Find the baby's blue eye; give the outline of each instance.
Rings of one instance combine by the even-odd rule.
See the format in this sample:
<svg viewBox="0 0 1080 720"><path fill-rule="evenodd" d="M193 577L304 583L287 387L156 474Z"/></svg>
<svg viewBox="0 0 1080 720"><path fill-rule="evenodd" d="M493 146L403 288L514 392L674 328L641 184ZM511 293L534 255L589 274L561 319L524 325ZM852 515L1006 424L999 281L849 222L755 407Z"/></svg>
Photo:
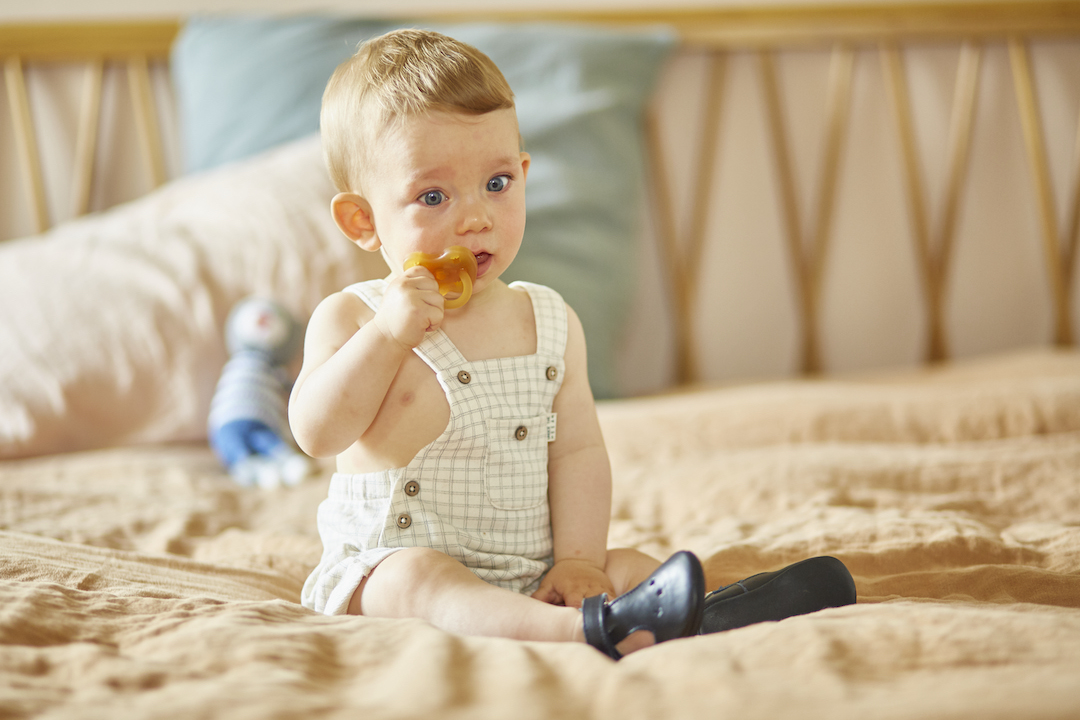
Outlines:
<svg viewBox="0 0 1080 720"><path fill-rule="evenodd" d="M492 178L488 181L487 186L488 191L493 192L501 192L506 188L509 182L509 176L501 175Z"/></svg>
<svg viewBox="0 0 1080 720"><path fill-rule="evenodd" d="M433 207L441 204L445 199L445 195L440 191L434 190L426 193L420 198L425 205Z"/></svg>

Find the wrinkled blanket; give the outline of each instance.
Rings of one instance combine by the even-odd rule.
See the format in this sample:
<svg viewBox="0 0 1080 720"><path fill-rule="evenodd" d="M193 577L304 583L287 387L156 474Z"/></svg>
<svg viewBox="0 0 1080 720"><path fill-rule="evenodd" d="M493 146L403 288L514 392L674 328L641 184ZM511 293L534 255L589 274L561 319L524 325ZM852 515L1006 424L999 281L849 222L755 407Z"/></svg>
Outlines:
<svg viewBox="0 0 1080 720"><path fill-rule="evenodd" d="M301 584L321 553L313 515L328 486L329 469L299 488L270 492L234 487L203 444L127 448L0 462L0 717L697 718L1051 718L1080 716L1080 353L1039 351L925 371L855 379L771 383L601 404L600 413L615 477L611 544L638 547L661 558L682 547L702 556L711 588L812 555L836 555L852 570L859 592L858 605L656 646L615 663L587 646L454 636L418 620L320 617L298 605Z"/></svg>

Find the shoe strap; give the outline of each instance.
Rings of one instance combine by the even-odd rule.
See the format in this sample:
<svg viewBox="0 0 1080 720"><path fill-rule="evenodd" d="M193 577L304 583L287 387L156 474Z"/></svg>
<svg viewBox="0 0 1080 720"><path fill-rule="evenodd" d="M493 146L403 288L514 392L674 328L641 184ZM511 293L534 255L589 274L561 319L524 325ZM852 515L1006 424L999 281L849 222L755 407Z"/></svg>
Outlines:
<svg viewBox="0 0 1080 720"><path fill-rule="evenodd" d="M615 660L621 659L622 655L611 641L605 626L605 611L607 607L607 593L583 599L582 612L586 642Z"/></svg>

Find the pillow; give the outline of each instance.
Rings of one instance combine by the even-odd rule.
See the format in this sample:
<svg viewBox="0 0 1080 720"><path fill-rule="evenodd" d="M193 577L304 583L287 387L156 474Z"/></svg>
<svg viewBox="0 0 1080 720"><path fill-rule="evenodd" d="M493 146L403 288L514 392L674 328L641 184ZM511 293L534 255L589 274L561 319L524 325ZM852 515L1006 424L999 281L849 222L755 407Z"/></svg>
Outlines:
<svg viewBox="0 0 1080 720"><path fill-rule="evenodd" d="M326 199L332 188L323 167L318 137L312 136L250 160L179 180L137 201L59 227L42 236L0 243L0 400L0 459L146 442L204 439L210 398L226 358L223 325L230 308L244 295L259 293L274 297L305 322L321 298L355 280L383 276L387 270L378 255L360 252L339 233L329 216Z"/></svg>
<svg viewBox="0 0 1080 720"><path fill-rule="evenodd" d="M484 51L500 67L515 93L522 137L532 159L526 190L528 213L523 249L504 278L535 281L557 289L580 316L588 340L590 380L596 397L616 396L615 359L635 285L643 199L644 155L641 140L641 113L675 37L664 29L628 33L583 26L532 24L427 24ZM334 68L353 53L358 42L399 25L319 17L266 18L260 17L205 18L191 20L179 35L172 58L187 166L201 169L229 161L317 129L322 89Z"/></svg>
<svg viewBox="0 0 1080 720"><path fill-rule="evenodd" d="M197 172L250 156L280 144L317 132L323 88L337 65L353 54L359 41L391 30L394 24L357 21L339 21L317 17L270 18L266 17L192 18L181 31L172 48L172 79L177 98L183 162L186 172Z"/></svg>

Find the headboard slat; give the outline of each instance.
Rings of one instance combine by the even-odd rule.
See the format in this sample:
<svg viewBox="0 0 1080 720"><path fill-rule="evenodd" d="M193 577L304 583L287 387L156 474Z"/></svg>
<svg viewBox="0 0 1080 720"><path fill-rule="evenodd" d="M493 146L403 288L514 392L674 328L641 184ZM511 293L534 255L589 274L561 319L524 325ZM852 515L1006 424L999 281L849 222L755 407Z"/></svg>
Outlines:
<svg viewBox="0 0 1080 720"><path fill-rule="evenodd" d="M1071 291L1073 287L1077 251L1080 240L1080 114L1078 114L1078 123L1075 147L1072 180L1073 186L1069 216L1065 226L1066 230L1064 256L1064 266L1069 269L1067 290Z"/></svg>
<svg viewBox="0 0 1080 720"><path fill-rule="evenodd" d="M679 240L672 201L673 196L659 124L658 109L655 104L648 108L644 118L644 135L650 175L649 182L656 234L661 252L660 262L672 304L674 339L674 370L676 383L683 384L691 382L699 376L696 365L697 351L694 334L689 324L692 320L694 296L689 289L692 283L693 268L688 266L684 256L684 250Z"/></svg>
<svg viewBox="0 0 1080 720"><path fill-rule="evenodd" d="M946 178L940 205L942 209L940 223L936 229L931 229L927 204L928 196L924 170L920 161L911 116L911 104L902 52L894 43L884 43L880 52L898 133L913 239L924 291L927 328L926 359L931 362L946 360L950 357L948 333L945 315L947 285L959 205L966 182L982 51L979 42L966 42L961 47L954 90L948 142Z"/></svg>
<svg viewBox="0 0 1080 720"><path fill-rule="evenodd" d="M933 314L926 359L932 362L946 359L950 357L945 320L946 296L955 243L956 229L964 190L968 184L971 149L983 54L982 42L972 40L962 44L957 70L947 143L947 174L940 223L937 229L934 273L935 293L930 310Z"/></svg>
<svg viewBox="0 0 1080 720"><path fill-rule="evenodd" d="M1060 238L1056 206L1046 153L1042 122L1030 60L1027 41L1014 36L1009 42L1009 52L1026 149L1038 206L1054 314L1055 342L1062 346L1072 346L1071 309L1069 292L1073 267L1064 263L1063 247L1068 247Z"/></svg>
<svg viewBox="0 0 1080 720"><path fill-rule="evenodd" d="M926 358L932 361L944 360L948 354L948 342L940 311L943 301L940 269L939 246L931 238L928 216L925 176L918 152L913 125L908 78L904 63L903 52L894 42L884 42L880 50L881 63L898 135L912 237L919 271L923 282L929 337Z"/></svg>
<svg viewBox="0 0 1080 720"><path fill-rule="evenodd" d="M104 62L101 58L87 63L85 71L76 142L72 208L74 216L78 217L88 212L89 208L101 108L104 67Z"/></svg>
<svg viewBox="0 0 1080 720"><path fill-rule="evenodd" d="M691 193L690 218L684 234L680 235L673 217L667 217L660 235L665 250L662 261L666 267L669 290L675 306L676 319L677 375L679 383L692 383L701 379L697 359L696 315L703 254L707 239L708 223L716 179L721 130L727 59L725 50L707 51L703 92L704 98L699 140L700 152L694 153L692 175L694 179ZM670 188L665 174L661 214L670 215L672 208ZM664 155L658 139L654 139L654 164L663 165Z"/></svg>
<svg viewBox="0 0 1080 720"><path fill-rule="evenodd" d="M147 59L145 55L133 55L127 60L128 81L138 132L141 154L153 187L158 187L166 182L165 162L162 141Z"/></svg>
<svg viewBox="0 0 1080 720"><path fill-rule="evenodd" d="M837 188L842 153L849 131L855 57L852 47L844 43L838 43L833 49L830 63L827 94L827 117L826 139L819 182L815 226L811 241L809 260L815 313L820 309L821 293L826 259L831 240ZM820 359L817 366L804 368L808 372L821 372Z"/></svg>
<svg viewBox="0 0 1080 720"><path fill-rule="evenodd" d="M773 52L768 49L758 52L759 74L768 122L770 145L777 171L777 177L785 239L793 278L801 321L800 335L801 339L800 363L805 372L820 363L816 343L816 322L813 305L813 292L810 286L805 246L803 240L802 222L791 159L784 111Z"/></svg>
<svg viewBox="0 0 1080 720"><path fill-rule="evenodd" d="M37 140L26 87L23 65L20 56L9 56L5 61L5 77L12 120L23 177L23 181L29 195L37 230L42 232L49 228L49 217Z"/></svg>
<svg viewBox="0 0 1080 720"><path fill-rule="evenodd" d="M696 163L692 200L691 216L684 249L687 272L688 294L696 298L698 273L693 270L700 267L707 236L710 202L714 195L721 135L721 124L723 116L727 61L726 52L721 50L708 52L704 89L703 117L699 142L700 152L696 154Z"/></svg>
<svg viewBox="0 0 1080 720"><path fill-rule="evenodd" d="M827 96L824 147L816 189L814 225L810 233L805 230L805 220L800 211L784 112L775 61L772 51L764 51L759 54L762 86L767 108L772 148L779 175L782 211L788 250L797 292L802 341L800 368L805 374L817 374L823 370L820 331L820 308L821 292L832 227L832 219L841 154L847 132L852 86L854 54L849 46L838 44L833 50L830 65Z"/></svg>

